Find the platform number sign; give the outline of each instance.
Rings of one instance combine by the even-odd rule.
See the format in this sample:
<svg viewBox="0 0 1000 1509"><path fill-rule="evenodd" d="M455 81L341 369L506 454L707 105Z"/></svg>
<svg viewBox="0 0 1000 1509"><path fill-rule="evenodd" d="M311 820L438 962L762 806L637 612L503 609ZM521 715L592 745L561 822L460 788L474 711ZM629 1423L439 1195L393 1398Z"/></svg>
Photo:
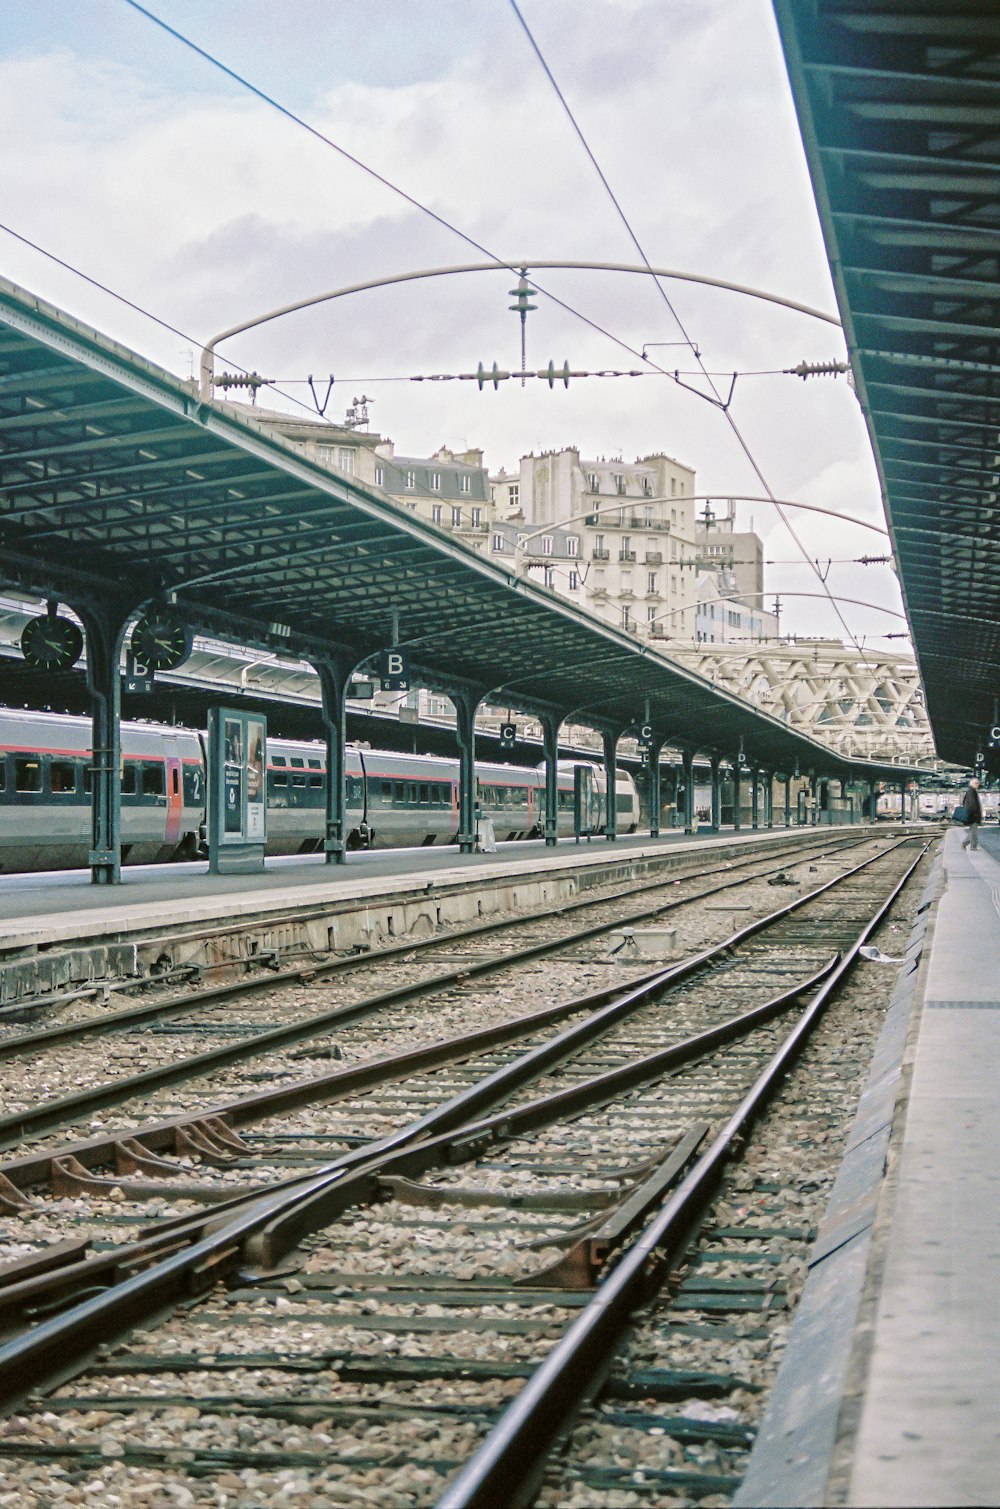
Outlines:
<svg viewBox="0 0 1000 1509"><path fill-rule="evenodd" d="M130 694L150 694L154 691L155 681L153 668L130 650L126 653L126 667L123 682L123 691Z"/></svg>
<svg viewBox="0 0 1000 1509"><path fill-rule="evenodd" d="M638 732L637 739L638 744L647 748L652 744L653 737L653 733L651 724L647 722L641 725Z"/></svg>
<svg viewBox="0 0 1000 1509"><path fill-rule="evenodd" d="M514 722L507 722L501 723L499 731L499 745L501 749L509 750L515 746L517 734L517 728Z"/></svg>
<svg viewBox="0 0 1000 1509"><path fill-rule="evenodd" d="M410 687L410 680L408 654L405 650L394 647L380 652L378 659L378 671L382 691L408 691Z"/></svg>

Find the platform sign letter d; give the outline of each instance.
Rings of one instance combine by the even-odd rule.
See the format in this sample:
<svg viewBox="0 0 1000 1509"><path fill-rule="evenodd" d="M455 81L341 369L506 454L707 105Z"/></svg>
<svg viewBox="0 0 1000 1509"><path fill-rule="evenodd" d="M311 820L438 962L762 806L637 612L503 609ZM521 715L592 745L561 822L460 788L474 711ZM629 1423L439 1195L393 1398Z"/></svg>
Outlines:
<svg viewBox="0 0 1000 1509"><path fill-rule="evenodd" d="M382 691L408 691L410 684L408 658L406 651L394 648L380 652L379 659L379 673Z"/></svg>

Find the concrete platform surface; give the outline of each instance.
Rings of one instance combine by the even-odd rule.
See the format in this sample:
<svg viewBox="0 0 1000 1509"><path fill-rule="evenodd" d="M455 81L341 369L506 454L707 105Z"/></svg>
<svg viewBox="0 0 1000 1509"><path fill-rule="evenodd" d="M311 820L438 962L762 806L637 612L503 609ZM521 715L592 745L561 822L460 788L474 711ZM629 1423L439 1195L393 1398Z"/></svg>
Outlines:
<svg viewBox="0 0 1000 1509"><path fill-rule="evenodd" d="M1000 1504L1000 986L1000 832L986 830L977 853L962 851L960 830L947 834L944 862L946 888L937 909L899 1167L897 1191L847 1502L860 1505Z"/></svg>
<svg viewBox="0 0 1000 1509"><path fill-rule="evenodd" d="M726 831L693 836L677 829L652 840L647 833L625 836L612 843L600 838L578 844L568 839L547 850L540 841L503 843L495 853L462 855L455 846L349 853L346 864L328 867L319 855L270 858L261 874L209 876L207 862L123 867L121 886L92 886L87 870L0 875L0 950L45 945L64 939L84 940L109 931L127 932L135 928L197 922L301 905L384 895L395 888L487 881L516 871L530 875L571 866L605 866L611 861L633 859L657 853L723 845L760 843L787 834L806 841L827 835L836 840L850 834L850 828L794 828L790 829Z"/></svg>

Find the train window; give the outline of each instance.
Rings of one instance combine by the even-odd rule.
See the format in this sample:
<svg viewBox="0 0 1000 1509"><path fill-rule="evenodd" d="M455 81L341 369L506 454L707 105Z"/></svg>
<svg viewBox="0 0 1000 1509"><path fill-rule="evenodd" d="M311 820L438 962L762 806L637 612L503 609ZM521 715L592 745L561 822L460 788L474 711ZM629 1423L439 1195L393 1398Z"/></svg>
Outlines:
<svg viewBox="0 0 1000 1509"><path fill-rule="evenodd" d="M304 761L302 757L292 756L290 759L290 765L294 768L304 768Z"/></svg>
<svg viewBox="0 0 1000 1509"><path fill-rule="evenodd" d="M427 783L421 783L419 789L419 799L422 804L427 804L429 801L429 787Z"/></svg>
<svg viewBox="0 0 1000 1509"><path fill-rule="evenodd" d="M287 771L276 769L272 771L272 787L279 788L287 787L288 781ZM275 765L279 761L275 759ZM282 759L281 763L284 763Z"/></svg>
<svg viewBox="0 0 1000 1509"><path fill-rule="evenodd" d="M405 801L405 783L397 780L394 784L394 802L401 803Z"/></svg>
<svg viewBox="0 0 1000 1509"><path fill-rule="evenodd" d="M320 760L317 758L308 758L308 768L321 771L322 767Z"/></svg>
<svg viewBox="0 0 1000 1509"><path fill-rule="evenodd" d="M170 772L171 778L170 786L172 795L178 795L180 788L179 779L180 781L180 775L179 771L176 767L172 767Z"/></svg>
<svg viewBox="0 0 1000 1509"><path fill-rule="evenodd" d="M308 783L311 788L318 789L322 789L324 784L324 778L322 774L310 774L308 778Z"/></svg>
<svg viewBox="0 0 1000 1509"><path fill-rule="evenodd" d="M6 789L6 761L5 757L0 756L0 793Z"/></svg>
<svg viewBox="0 0 1000 1509"><path fill-rule="evenodd" d="M358 777L349 777L346 784L347 788L347 800L350 805L361 806L363 799L363 791L362 780Z"/></svg>
<svg viewBox="0 0 1000 1509"><path fill-rule="evenodd" d="M381 794L383 800L388 801L392 798L392 781L383 780L381 783Z"/></svg>
<svg viewBox="0 0 1000 1509"><path fill-rule="evenodd" d="M417 784L414 782L407 782L407 801L415 805L417 801Z"/></svg>
<svg viewBox="0 0 1000 1509"><path fill-rule="evenodd" d="M292 777L292 787L304 788L306 784L306 777L304 773L299 773L293 772Z"/></svg>
<svg viewBox="0 0 1000 1509"><path fill-rule="evenodd" d="M121 781L121 791L122 795L134 795L136 791L136 763L133 761L126 761L123 766Z"/></svg>
<svg viewBox="0 0 1000 1509"><path fill-rule="evenodd" d="M285 756L275 754L272 758L272 764L275 766L284 767L286 764L286 760Z"/></svg>
<svg viewBox="0 0 1000 1509"><path fill-rule="evenodd" d="M15 787L18 792L31 792L40 791L42 786L41 771L41 764L39 760L26 757L16 757L15 762Z"/></svg>
<svg viewBox="0 0 1000 1509"><path fill-rule="evenodd" d="M83 789L86 794L91 794L93 789L93 770L91 766L86 765L83 771Z"/></svg>
<svg viewBox="0 0 1000 1509"><path fill-rule="evenodd" d="M142 766L141 779L141 788L143 796L162 796L165 792L164 766L161 761L155 762L144 762Z"/></svg>
<svg viewBox="0 0 1000 1509"><path fill-rule="evenodd" d="M53 794L60 794L76 792L76 770L74 765L68 761L52 760L50 766L50 788Z"/></svg>

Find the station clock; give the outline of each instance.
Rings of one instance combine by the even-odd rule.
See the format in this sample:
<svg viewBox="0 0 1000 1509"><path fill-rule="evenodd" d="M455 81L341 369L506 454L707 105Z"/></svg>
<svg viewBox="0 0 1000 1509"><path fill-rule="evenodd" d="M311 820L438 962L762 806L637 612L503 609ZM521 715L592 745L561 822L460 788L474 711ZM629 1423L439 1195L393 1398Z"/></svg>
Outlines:
<svg viewBox="0 0 1000 1509"><path fill-rule="evenodd" d="M163 606L151 610L140 618L134 626L131 637L131 648L136 660L156 671L174 670L188 658L192 645L192 632L181 616L170 607Z"/></svg>
<svg viewBox="0 0 1000 1509"><path fill-rule="evenodd" d="M49 672L66 670L73 666L80 657L83 647L83 636L78 625L68 618L52 613L47 613L31 619L25 626L21 636L21 648L26 662L32 669Z"/></svg>

